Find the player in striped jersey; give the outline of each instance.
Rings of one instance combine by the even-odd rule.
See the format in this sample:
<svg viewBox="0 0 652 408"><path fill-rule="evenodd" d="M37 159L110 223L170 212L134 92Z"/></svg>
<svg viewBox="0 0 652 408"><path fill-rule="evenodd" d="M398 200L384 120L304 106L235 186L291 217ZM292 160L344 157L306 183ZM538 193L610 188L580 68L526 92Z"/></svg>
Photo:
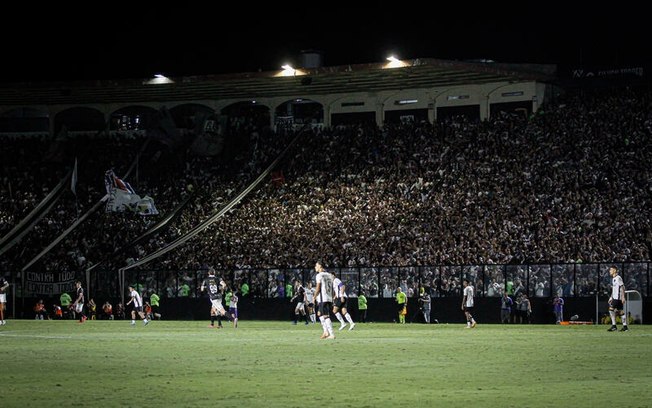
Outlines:
<svg viewBox="0 0 652 408"><path fill-rule="evenodd" d="M333 304L333 312L341 324L339 328L340 331L344 329L350 323L349 330L351 330L356 326L347 310L347 301L348 299L345 286L343 282L332 273L333 279L333 289L335 296ZM342 311L340 314L340 310Z"/></svg>
<svg viewBox="0 0 652 408"><path fill-rule="evenodd" d="M143 303L141 295L137 292L133 286L129 286L128 288L130 295L131 299L125 304L128 305L133 303L133 307L131 313L132 318L131 323L132 327L136 324L135 319L137 313L143 321L143 324L146 326L150 321L147 319L143 310Z"/></svg>
<svg viewBox="0 0 652 408"><path fill-rule="evenodd" d="M622 321L622 325L621 331L628 331L627 318L624 311L625 297L625 286L622 277L618 274L618 270L615 266L609 267L609 273L612 278L612 293L608 301L609 307L609 313L611 318L612 324L608 331L617 331L616 320L616 315L621 316Z"/></svg>
<svg viewBox="0 0 652 408"><path fill-rule="evenodd" d="M467 322L466 328L476 328L476 322L473 317L474 299L474 289L471 285L469 280L465 278L463 281L463 298L461 308L464 311Z"/></svg>
<svg viewBox="0 0 652 408"><path fill-rule="evenodd" d="M312 282L309 282L306 291L306 298L307 312L309 316L312 323L316 323L315 308L315 289L312 285Z"/></svg>
<svg viewBox="0 0 652 408"><path fill-rule="evenodd" d="M318 311L317 313L323 328L322 339L335 339L330 315L333 305L333 275L325 270L320 262L315 263L316 278L316 285L315 292L317 296Z"/></svg>

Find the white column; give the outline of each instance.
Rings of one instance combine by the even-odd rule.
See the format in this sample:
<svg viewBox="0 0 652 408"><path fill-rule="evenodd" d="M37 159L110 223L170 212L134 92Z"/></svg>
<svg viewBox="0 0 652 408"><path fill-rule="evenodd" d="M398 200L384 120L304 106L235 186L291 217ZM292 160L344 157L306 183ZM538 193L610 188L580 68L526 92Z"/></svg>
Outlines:
<svg viewBox="0 0 652 408"><path fill-rule="evenodd" d="M480 98L480 120L483 121L489 118L490 116L490 110L489 95L488 95L484 98Z"/></svg>

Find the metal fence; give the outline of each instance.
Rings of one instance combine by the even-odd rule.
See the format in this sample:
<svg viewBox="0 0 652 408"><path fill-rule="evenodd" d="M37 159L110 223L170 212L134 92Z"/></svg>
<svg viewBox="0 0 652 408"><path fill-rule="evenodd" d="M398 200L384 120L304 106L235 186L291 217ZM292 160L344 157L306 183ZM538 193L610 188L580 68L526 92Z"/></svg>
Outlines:
<svg viewBox="0 0 652 408"><path fill-rule="evenodd" d="M355 297L362 291L369 298L392 298L399 285L410 297L417 296L421 286L430 291L431 297L461 297L462 279L469 279L475 288L477 297L499 297L506 291L510 294L524 293L533 298L547 298L557 295L567 298L576 297L609 296L611 288L611 278L607 270L613 265L618 268L628 290L636 290L644 297L650 296L650 262L632 263L597 263L500 265L493 264L479 265L389 267L329 268L345 283L348 296ZM248 285L250 295L261 298L291 297L293 279L298 279L305 287L314 282L315 272L313 268L295 268L291 269L253 269L219 270L218 272L230 286L240 289L244 283ZM198 297L202 280L206 277L206 270L184 270L180 271L158 270L130 270L125 272L125 285L133 284L142 294L156 293L164 298L187 297ZM94 271L87 284L91 294L98 298L113 298L122 296L117 271ZM38 294L25 292L30 296Z"/></svg>

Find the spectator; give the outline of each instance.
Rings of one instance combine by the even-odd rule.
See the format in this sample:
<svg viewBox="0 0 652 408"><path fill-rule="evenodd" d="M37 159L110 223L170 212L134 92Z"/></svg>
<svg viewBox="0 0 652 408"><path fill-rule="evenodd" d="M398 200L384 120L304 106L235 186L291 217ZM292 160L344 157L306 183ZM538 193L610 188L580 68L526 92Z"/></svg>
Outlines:
<svg viewBox="0 0 652 408"><path fill-rule="evenodd" d="M368 306L367 303L367 299L364 292L360 292L358 298L358 309L360 314L358 320L363 323L366 323Z"/></svg>
<svg viewBox="0 0 652 408"><path fill-rule="evenodd" d="M407 314L407 295L402 290L400 286L396 290L395 300L397 304L398 322L405 325L405 317Z"/></svg>
<svg viewBox="0 0 652 408"><path fill-rule="evenodd" d="M63 312L62 307L56 304L53 304L53 316L55 320L59 320L63 319Z"/></svg>
<svg viewBox="0 0 652 408"><path fill-rule="evenodd" d="M110 302L106 300L102 307L103 315L103 319L106 320L112 320L114 319L113 312L113 308Z"/></svg>
<svg viewBox="0 0 652 408"><path fill-rule="evenodd" d="M513 305L514 303L510 296L509 296L505 290L501 298L501 302L500 315L501 323L509 323Z"/></svg>
<svg viewBox="0 0 652 408"><path fill-rule="evenodd" d="M72 299L70 295L66 292L62 292L60 296L60 301L61 307L63 310L63 318L70 318Z"/></svg>
<svg viewBox="0 0 652 408"><path fill-rule="evenodd" d="M555 315L556 323L557 324L559 324L564 320L563 315L564 300L563 298L559 296L555 296L553 300L553 311Z"/></svg>
<svg viewBox="0 0 652 408"><path fill-rule="evenodd" d="M40 299L40 301L39 299L34 307L35 317L36 320L48 320L47 310L46 309L44 303L42 299Z"/></svg>

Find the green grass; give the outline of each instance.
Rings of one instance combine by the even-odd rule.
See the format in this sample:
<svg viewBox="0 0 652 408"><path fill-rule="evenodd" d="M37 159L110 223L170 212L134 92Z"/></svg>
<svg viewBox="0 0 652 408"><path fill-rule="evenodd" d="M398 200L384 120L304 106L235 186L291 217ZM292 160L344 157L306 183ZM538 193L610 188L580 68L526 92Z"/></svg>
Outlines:
<svg viewBox="0 0 652 408"><path fill-rule="evenodd" d="M337 332L336 340L320 340L321 327L297 325L282 322L242 321L239 328L209 329L206 322L156 321L146 327L131 327L128 321L91 321L81 324L71 321L51 321L11 320L0 329L0 407L92 406L97 407L122 406L311 407L341 406L360 407L540 407L565 406L598 408L606 406L635 407L651 406L649 387L652 382L652 326L634 326L629 333L609 333L606 326L480 325L470 331L460 324L434 325L358 324L354 331Z"/></svg>

